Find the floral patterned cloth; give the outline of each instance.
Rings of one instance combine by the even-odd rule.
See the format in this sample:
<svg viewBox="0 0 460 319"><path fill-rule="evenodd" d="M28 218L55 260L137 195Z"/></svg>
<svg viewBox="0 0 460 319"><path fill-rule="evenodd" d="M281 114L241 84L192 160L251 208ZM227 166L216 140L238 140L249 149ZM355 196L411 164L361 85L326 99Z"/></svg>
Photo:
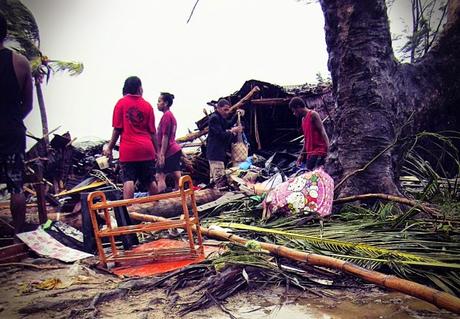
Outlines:
<svg viewBox="0 0 460 319"><path fill-rule="evenodd" d="M334 184L333 179L325 172L321 168L290 179L278 185L268 193L267 197L264 202L265 217L267 218L274 214L286 215L303 213L308 214L314 212L318 213L322 217L329 215L331 212L333 198Z"/></svg>
<svg viewBox="0 0 460 319"><path fill-rule="evenodd" d="M38 230L27 232L16 234L27 246L38 254L42 256L54 258L60 260L64 262L73 262L85 258L92 257L93 255L77 250L65 246L61 243L52 237L45 231L39 227Z"/></svg>

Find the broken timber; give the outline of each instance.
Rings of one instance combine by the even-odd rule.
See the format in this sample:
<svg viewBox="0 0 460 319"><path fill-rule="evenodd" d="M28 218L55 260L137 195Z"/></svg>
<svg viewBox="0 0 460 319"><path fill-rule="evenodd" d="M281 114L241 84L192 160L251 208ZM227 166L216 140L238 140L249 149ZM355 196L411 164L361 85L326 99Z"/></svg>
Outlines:
<svg viewBox="0 0 460 319"><path fill-rule="evenodd" d="M149 203L141 204L134 204L128 207L128 212L137 212L148 215L152 215L166 217L172 217L179 216L182 211L182 203L180 198L173 198L169 199L164 199ZM219 190L213 189L204 189L195 191L195 199L197 205L203 205L203 204L215 201L218 198L222 196L222 194ZM189 198L187 204L191 205Z"/></svg>

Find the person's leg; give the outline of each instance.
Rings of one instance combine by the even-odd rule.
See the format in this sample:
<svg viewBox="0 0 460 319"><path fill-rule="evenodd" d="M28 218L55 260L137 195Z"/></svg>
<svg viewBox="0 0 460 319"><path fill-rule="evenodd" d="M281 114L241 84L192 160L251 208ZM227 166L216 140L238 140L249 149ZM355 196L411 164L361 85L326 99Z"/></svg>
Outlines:
<svg viewBox="0 0 460 319"><path fill-rule="evenodd" d="M175 187L174 190L178 190L179 188L179 182L181 175L181 171L176 171L172 172L172 174L174 178L175 183Z"/></svg>
<svg viewBox="0 0 460 319"><path fill-rule="evenodd" d="M124 163L120 163L121 172L123 185L123 198L125 199L129 199L134 198L135 183L136 177L136 163L134 162L128 162Z"/></svg>
<svg viewBox="0 0 460 319"><path fill-rule="evenodd" d="M148 189L149 191L149 195L159 194L158 193L160 192L156 182L154 181L152 181L149 185Z"/></svg>
<svg viewBox="0 0 460 319"><path fill-rule="evenodd" d="M225 180L224 182L223 179L225 175L225 169L224 162L220 161L209 161L210 169L210 171L211 183L215 183L217 187L221 187L225 184Z"/></svg>
<svg viewBox="0 0 460 319"><path fill-rule="evenodd" d="M10 204L10 208L12 215L15 231L16 234L24 231L25 222L26 206L26 200L25 196L23 192L16 194L11 194Z"/></svg>
<svg viewBox="0 0 460 319"><path fill-rule="evenodd" d="M166 157L164 170L165 174L172 174L173 176L175 185L174 188L176 191L179 187L179 180L181 176L181 171L180 165L182 153L182 151L178 151L172 155L167 158ZM166 183L165 186L166 188Z"/></svg>
<svg viewBox="0 0 460 319"><path fill-rule="evenodd" d="M138 162L137 180L138 178L140 182L140 183L147 187L150 195L158 194L159 190L157 183L155 179L156 173L156 167L155 161L151 160L152 161L148 161Z"/></svg>
<svg viewBox="0 0 460 319"><path fill-rule="evenodd" d="M313 155L314 156L307 157L306 162L306 169L309 171L313 170L315 168L317 160L317 156Z"/></svg>
<svg viewBox="0 0 460 319"><path fill-rule="evenodd" d="M10 208L12 216L14 226L16 234L24 231L26 210L26 200L25 196L23 192L23 167L24 169L23 158L24 160L23 154L15 154L11 155L8 155L6 159L3 163L6 177L7 181L7 186L9 191L11 195L10 202Z"/></svg>
<svg viewBox="0 0 460 319"><path fill-rule="evenodd" d="M134 181L130 180L132 181L127 181L123 183L123 198L126 199L130 199L134 198L134 192L135 188L134 185Z"/></svg>
<svg viewBox="0 0 460 319"><path fill-rule="evenodd" d="M318 156L315 166L315 170L317 168L321 168L319 167L324 166L325 162L325 157L323 156Z"/></svg>
<svg viewBox="0 0 460 319"><path fill-rule="evenodd" d="M165 188L166 190L165 174L163 172L159 172L156 174L157 188L157 192L159 193L164 192Z"/></svg>

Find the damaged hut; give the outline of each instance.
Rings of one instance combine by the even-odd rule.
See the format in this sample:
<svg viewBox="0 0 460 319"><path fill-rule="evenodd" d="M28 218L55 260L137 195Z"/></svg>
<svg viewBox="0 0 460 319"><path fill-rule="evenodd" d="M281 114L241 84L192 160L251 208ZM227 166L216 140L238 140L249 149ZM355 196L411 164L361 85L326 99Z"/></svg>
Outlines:
<svg viewBox="0 0 460 319"><path fill-rule="evenodd" d="M268 158L277 153L282 166L294 163L302 146L301 119L296 118L289 109L289 102L294 97L300 97L304 99L308 107L317 111L320 115L328 132L332 129L334 105L330 85L326 83L321 83L317 85L310 85L282 86L255 80L247 80L239 90L226 97L233 105L245 97L256 85L261 89L253 98L242 106L245 111L243 122L245 134L249 144L249 154L256 154ZM206 158L206 136L208 129L209 112L205 111L205 116L196 122L197 130L176 140L181 143L185 154L186 174L190 174L196 181L208 183L209 167ZM206 103L214 108L217 103L217 99Z"/></svg>

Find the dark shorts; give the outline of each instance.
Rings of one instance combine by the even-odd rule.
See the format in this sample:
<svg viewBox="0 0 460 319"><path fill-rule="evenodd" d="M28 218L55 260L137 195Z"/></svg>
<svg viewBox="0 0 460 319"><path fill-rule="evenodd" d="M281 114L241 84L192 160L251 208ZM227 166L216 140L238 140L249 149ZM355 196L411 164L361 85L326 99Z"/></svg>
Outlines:
<svg viewBox="0 0 460 319"><path fill-rule="evenodd" d="M120 163L121 168L122 180L123 183L130 181L136 182L137 180L146 187L155 180L155 176L156 172L155 167L155 161L151 160L150 161L128 162L124 162Z"/></svg>
<svg viewBox="0 0 460 319"><path fill-rule="evenodd" d="M180 166L182 151L178 151L165 159L165 164L163 168L158 168L156 169L158 173L163 173L165 174L181 170Z"/></svg>
<svg viewBox="0 0 460 319"><path fill-rule="evenodd" d="M0 154L0 178L1 182L6 183L8 190L11 194L17 194L22 193L23 183L24 159L24 153L17 153L15 154Z"/></svg>
<svg viewBox="0 0 460 319"><path fill-rule="evenodd" d="M325 156L320 156L314 155L306 159L306 167L308 171L313 170L316 168L325 164Z"/></svg>

